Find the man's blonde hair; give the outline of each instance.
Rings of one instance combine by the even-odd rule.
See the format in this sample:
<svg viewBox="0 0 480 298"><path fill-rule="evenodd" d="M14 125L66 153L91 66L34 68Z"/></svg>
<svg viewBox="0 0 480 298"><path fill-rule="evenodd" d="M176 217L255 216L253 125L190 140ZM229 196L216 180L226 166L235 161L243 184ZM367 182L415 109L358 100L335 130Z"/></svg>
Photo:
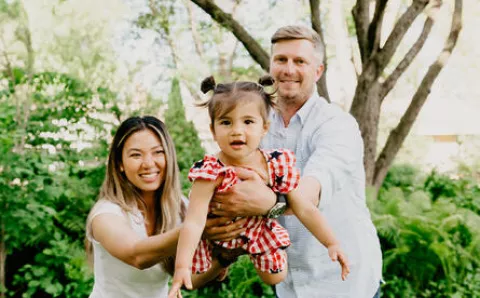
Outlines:
<svg viewBox="0 0 480 298"><path fill-rule="evenodd" d="M318 33L311 28L305 26L295 25L280 27L272 36L271 41L272 46L276 43L281 41L292 40L304 39L309 41L313 44L315 51L315 56L319 65L323 64L323 60L325 53L325 48L321 38Z"/></svg>

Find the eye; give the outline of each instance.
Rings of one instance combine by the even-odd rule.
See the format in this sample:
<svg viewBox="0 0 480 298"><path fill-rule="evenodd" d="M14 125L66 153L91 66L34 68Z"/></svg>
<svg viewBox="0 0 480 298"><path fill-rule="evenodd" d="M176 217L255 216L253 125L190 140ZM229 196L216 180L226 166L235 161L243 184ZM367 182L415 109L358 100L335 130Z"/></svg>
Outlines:
<svg viewBox="0 0 480 298"><path fill-rule="evenodd" d="M163 154L166 152L162 149L158 149L160 150L156 150L155 153L157 155Z"/></svg>
<svg viewBox="0 0 480 298"><path fill-rule="evenodd" d="M305 64L305 60L301 59L299 59L295 62L297 62L297 64Z"/></svg>
<svg viewBox="0 0 480 298"><path fill-rule="evenodd" d="M252 120L245 120L244 123L248 125L248 124L252 124L256 122Z"/></svg>
<svg viewBox="0 0 480 298"><path fill-rule="evenodd" d="M221 120L220 123L220 125L230 125L231 123L231 121L227 120Z"/></svg>
<svg viewBox="0 0 480 298"><path fill-rule="evenodd" d="M129 155L131 156L129 157L137 158L141 156L141 154L139 153L133 153Z"/></svg>

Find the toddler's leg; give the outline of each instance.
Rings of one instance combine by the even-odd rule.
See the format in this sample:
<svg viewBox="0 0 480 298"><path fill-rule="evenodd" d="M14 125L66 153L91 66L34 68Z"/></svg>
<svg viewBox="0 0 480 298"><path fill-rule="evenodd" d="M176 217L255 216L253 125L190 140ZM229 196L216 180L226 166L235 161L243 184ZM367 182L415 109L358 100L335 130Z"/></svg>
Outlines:
<svg viewBox="0 0 480 298"><path fill-rule="evenodd" d="M268 251L265 253L260 255L250 256L253 262L256 270L263 282L270 285L274 285L279 283L283 281L286 276L288 271L287 258L286 251L282 249L277 249L274 251Z"/></svg>

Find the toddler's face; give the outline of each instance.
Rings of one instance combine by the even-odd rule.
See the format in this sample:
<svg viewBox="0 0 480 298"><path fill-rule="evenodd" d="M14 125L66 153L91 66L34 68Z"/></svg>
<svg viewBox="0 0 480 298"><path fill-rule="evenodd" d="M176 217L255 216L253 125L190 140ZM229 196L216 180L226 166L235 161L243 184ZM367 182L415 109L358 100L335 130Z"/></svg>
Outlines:
<svg viewBox="0 0 480 298"><path fill-rule="evenodd" d="M223 154L229 160L225 162L239 163L254 154L258 148L261 140L268 130L269 124L263 120L261 111L263 102L259 95L252 93L244 93L238 98L239 104L228 113L215 119L212 129L212 133ZM247 99L241 97L245 96L251 97ZM259 98L253 99L254 96Z"/></svg>

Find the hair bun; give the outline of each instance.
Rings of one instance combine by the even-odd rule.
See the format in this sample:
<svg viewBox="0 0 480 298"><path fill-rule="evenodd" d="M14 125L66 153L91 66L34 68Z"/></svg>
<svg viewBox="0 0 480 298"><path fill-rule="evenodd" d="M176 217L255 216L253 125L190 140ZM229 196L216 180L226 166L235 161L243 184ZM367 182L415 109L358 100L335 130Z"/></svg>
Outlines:
<svg viewBox="0 0 480 298"><path fill-rule="evenodd" d="M272 86L274 83L275 82L272 76L270 75L265 75L261 77L258 82L259 84L265 87L266 86Z"/></svg>
<svg viewBox="0 0 480 298"><path fill-rule="evenodd" d="M216 84L213 76L209 76L202 81L201 86L201 91L205 94L210 91L215 89Z"/></svg>

